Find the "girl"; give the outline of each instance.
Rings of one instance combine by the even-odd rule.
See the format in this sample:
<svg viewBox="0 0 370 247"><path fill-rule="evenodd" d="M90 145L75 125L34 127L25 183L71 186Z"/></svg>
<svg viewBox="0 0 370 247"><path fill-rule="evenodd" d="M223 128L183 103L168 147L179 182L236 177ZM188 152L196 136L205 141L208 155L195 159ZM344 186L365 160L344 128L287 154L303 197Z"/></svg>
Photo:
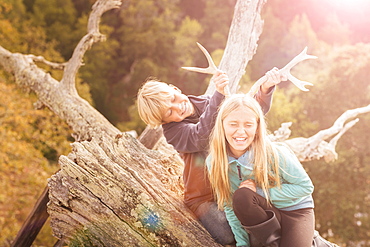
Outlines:
<svg viewBox="0 0 370 247"><path fill-rule="evenodd" d="M312 194L314 187L309 177L293 152L285 145L271 142L268 137L263 113L258 103L252 98L246 95L234 95L224 101L219 111L210 141L210 154L207 160L210 181L220 209L224 209L238 246L250 246L247 232L255 237L263 246L298 247L311 247L314 234L314 205Z"/></svg>

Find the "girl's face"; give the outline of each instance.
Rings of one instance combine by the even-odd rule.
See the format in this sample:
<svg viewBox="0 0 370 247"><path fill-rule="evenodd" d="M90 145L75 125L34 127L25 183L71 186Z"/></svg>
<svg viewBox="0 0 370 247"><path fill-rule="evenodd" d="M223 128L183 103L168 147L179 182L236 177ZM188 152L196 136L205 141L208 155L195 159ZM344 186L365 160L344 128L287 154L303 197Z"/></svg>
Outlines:
<svg viewBox="0 0 370 247"><path fill-rule="evenodd" d="M223 126L225 133L226 139L228 143L230 151L235 158L239 158L246 151L253 141L255 136L258 125L256 117L252 110L246 107L242 107L233 111L223 120Z"/></svg>

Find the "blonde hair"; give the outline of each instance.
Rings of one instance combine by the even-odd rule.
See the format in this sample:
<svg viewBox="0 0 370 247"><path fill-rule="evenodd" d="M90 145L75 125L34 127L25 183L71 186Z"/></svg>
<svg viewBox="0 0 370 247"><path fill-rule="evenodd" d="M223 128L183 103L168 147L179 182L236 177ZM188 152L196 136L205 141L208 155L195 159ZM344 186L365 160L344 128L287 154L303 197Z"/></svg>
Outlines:
<svg viewBox="0 0 370 247"><path fill-rule="evenodd" d="M252 153L251 158L254 165L253 171L255 179L256 185L264 191L267 200L269 201L268 189L276 186L280 186L279 169L279 157L277 152L273 147L267 135L267 128L262 109L255 99L247 95L236 94L229 97L220 107L210 139L211 168L209 173L209 177L213 191L220 209L223 209L224 204L231 205L231 189L229 178L228 145L223 125L223 120L232 112L241 108L248 108L254 113L257 120L257 128L255 137L249 148Z"/></svg>
<svg viewBox="0 0 370 247"><path fill-rule="evenodd" d="M145 82L138 92L137 100L138 112L140 117L149 127L154 128L158 127L162 124L162 120L164 110L170 108L169 101L171 97L170 90L171 92L171 87L169 84L156 80L151 79Z"/></svg>

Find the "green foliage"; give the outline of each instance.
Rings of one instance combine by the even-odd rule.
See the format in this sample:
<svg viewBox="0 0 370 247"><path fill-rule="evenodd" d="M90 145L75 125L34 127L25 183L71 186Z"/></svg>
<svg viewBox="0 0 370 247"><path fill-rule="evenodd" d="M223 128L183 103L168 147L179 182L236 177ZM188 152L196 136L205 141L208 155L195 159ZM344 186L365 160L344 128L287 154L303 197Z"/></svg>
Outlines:
<svg viewBox="0 0 370 247"><path fill-rule="evenodd" d="M234 7L234 2L231 1L215 0L213 1L205 1L204 16L200 20L201 25L206 28L201 38L201 39L205 41L209 50L212 51L216 49L223 48L225 47L230 26L233 15Z"/></svg>
<svg viewBox="0 0 370 247"><path fill-rule="evenodd" d="M315 85L307 96L301 99L305 105L311 119L315 118L320 119L321 125L318 127L324 128L347 109L350 109L365 106L369 103L370 89L368 79L370 65L369 58L370 44L360 44L352 46L344 46L333 49L329 49L317 54L319 59L315 61L315 72L311 73L311 80ZM296 73L298 78L305 76L301 73ZM318 99L320 103L317 105ZM301 97L297 95L295 97Z"/></svg>
<svg viewBox="0 0 370 247"><path fill-rule="evenodd" d="M369 187L370 169L367 165L369 161L369 152L362 154L353 149L343 152L343 145L340 145L340 155L338 161L328 164L323 161L310 162L305 165L315 185L315 190L314 194L315 202L316 224L317 228L324 236L337 241L337 243L346 243L369 239L369 223L370 221L368 213L370 209Z"/></svg>
<svg viewBox="0 0 370 247"><path fill-rule="evenodd" d="M75 30L75 26L77 19L76 9L74 7L72 0L35 0L35 1L32 7L32 18L35 24L40 27L43 27L46 33L46 37L48 41L52 41L57 42L57 48L67 61L71 55L74 48L81 37L77 36L73 30Z"/></svg>
<svg viewBox="0 0 370 247"><path fill-rule="evenodd" d="M308 132L317 131L317 124L308 120L307 112L304 108L304 106L299 98L295 98L287 97L287 90L283 90L277 89L274 93L272 106L270 110L266 115L269 129L272 132L280 128L282 123L292 122L292 126L290 128L292 132L291 138L302 136L300 137L307 137Z"/></svg>
<svg viewBox="0 0 370 247"><path fill-rule="evenodd" d="M2 100L0 106L0 134L2 138L0 140L1 149L0 154L0 182L2 190L0 192L0 226L2 234L0 236L0 246L8 243L15 237L21 226L31 211L33 206L45 187L48 179L52 174L58 170L57 160L61 154L67 154L70 150L69 144L72 140L69 137L70 130L60 119L55 117L53 113L47 110L39 111L32 108L32 100L34 101L36 97L27 95L21 92L13 86L0 81L0 96ZM50 244L56 241L51 235L50 227L38 235L42 239Z"/></svg>

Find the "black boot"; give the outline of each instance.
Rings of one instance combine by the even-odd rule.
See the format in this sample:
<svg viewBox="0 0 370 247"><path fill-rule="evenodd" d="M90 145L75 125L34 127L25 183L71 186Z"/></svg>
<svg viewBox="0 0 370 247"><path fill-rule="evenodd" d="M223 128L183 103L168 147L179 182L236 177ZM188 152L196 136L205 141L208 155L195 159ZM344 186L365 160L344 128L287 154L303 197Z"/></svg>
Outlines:
<svg viewBox="0 0 370 247"><path fill-rule="evenodd" d="M260 242L261 242L262 246L273 247L278 247L279 245L280 240L281 236L281 227L279 222L276 217L274 212L272 211L266 211L266 213L270 216L268 220L257 225L251 226L243 226L247 232L255 238Z"/></svg>
<svg viewBox="0 0 370 247"><path fill-rule="evenodd" d="M312 247L339 247L339 246L326 240L320 236L319 232L315 230L314 233L314 237Z"/></svg>

